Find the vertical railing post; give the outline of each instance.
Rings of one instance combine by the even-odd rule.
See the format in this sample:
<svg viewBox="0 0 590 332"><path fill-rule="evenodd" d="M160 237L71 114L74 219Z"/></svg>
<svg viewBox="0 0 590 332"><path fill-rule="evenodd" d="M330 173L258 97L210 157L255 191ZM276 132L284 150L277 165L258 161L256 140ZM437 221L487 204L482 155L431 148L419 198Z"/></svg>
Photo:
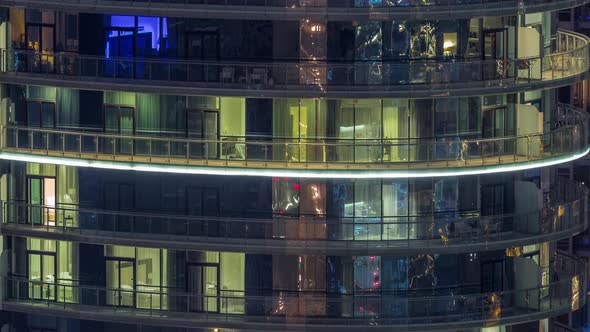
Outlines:
<svg viewBox="0 0 590 332"><path fill-rule="evenodd" d="M148 152L149 160L152 160L153 155L152 154L152 149L153 141L154 140L150 139L148 141Z"/></svg>

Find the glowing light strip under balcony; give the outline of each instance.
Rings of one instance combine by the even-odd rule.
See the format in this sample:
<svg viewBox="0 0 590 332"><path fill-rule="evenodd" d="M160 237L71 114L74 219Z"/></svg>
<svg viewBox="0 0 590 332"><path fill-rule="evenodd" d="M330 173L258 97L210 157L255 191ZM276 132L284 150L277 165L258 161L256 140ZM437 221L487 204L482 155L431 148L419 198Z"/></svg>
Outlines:
<svg viewBox="0 0 590 332"><path fill-rule="evenodd" d="M460 176L519 171L552 166L573 161L583 157L590 152L589 148L580 153L548 159L544 159L528 162L499 165L446 168L403 170L364 170L358 169L350 170L336 169L332 170L326 169L278 169L227 167L190 166L124 162L116 162L97 160L76 159L63 157L30 155L20 153L0 152L0 159L6 160L70 166L133 171L205 175L242 176L287 177L322 178L410 178Z"/></svg>

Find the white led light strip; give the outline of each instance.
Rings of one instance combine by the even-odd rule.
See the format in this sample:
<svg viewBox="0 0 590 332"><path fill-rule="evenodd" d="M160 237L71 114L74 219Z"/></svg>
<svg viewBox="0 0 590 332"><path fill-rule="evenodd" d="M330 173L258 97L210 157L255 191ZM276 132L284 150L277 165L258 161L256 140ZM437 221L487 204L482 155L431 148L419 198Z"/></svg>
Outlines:
<svg viewBox="0 0 590 332"><path fill-rule="evenodd" d="M62 157L29 155L20 153L0 152L0 159L7 160L81 167L89 167L106 169L187 174L235 176L295 177L312 178L411 178L456 176L484 174L519 171L552 166L573 161L582 157L590 152L590 147L583 152L571 155L566 155L548 160L540 160L502 165L428 169L402 170L329 170L319 169L315 170L305 169L273 169L255 168L215 167L169 165L142 163L114 162L97 160L75 159Z"/></svg>

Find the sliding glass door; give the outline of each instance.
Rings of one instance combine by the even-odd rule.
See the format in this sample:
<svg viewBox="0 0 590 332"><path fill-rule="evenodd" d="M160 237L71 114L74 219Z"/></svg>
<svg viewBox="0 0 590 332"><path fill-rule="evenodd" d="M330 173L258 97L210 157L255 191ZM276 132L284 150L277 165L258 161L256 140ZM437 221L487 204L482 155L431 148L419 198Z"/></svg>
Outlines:
<svg viewBox="0 0 590 332"><path fill-rule="evenodd" d="M56 300L56 289L55 284L57 267L56 254L52 252L36 251L28 251L28 267L29 289L29 296L31 299L42 300Z"/></svg>
<svg viewBox="0 0 590 332"><path fill-rule="evenodd" d="M186 40L186 58L191 60L212 61L218 61L220 56L220 36L218 31L188 31L185 36ZM219 66L215 65L210 65L200 64L189 64L189 68L188 77L189 81L201 81L214 82L219 80Z"/></svg>
<svg viewBox="0 0 590 332"><path fill-rule="evenodd" d="M28 70L34 72L44 72L42 73L52 72L54 68L54 56L53 56L55 45L55 28L54 24L36 23L27 23L26 27L27 47L30 52L28 59Z"/></svg>
<svg viewBox="0 0 590 332"><path fill-rule="evenodd" d="M187 277L186 291L192 295L189 299L188 307L191 312L219 312L219 280L220 276L219 271L219 265L215 263L188 263L186 267L186 279Z"/></svg>
<svg viewBox="0 0 590 332"><path fill-rule="evenodd" d="M27 100L27 126L31 128L47 129L51 129L55 128L56 121L55 120L55 103L51 102L34 100ZM38 132L32 132L31 138L32 138L31 146L36 149L53 149L55 144L52 133Z"/></svg>
<svg viewBox="0 0 590 332"><path fill-rule="evenodd" d="M104 216L102 229L107 230L112 230L122 232L129 232L133 230L133 224L134 220L132 216L124 214L134 210L134 206L135 192L134 185L123 183L105 183L104 188L104 206L105 210L114 212Z"/></svg>
<svg viewBox="0 0 590 332"><path fill-rule="evenodd" d="M106 105L105 110L104 129L106 134L112 134L118 136L115 138L106 138L103 143L104 153L121 154L133 154L133 141L132 137L135 131L134 120L134 108L130 107L114 105Z"/></svg>
<svg viewBox="0 0 590 332"><path fill-rule="evenodd" d="M107 296L106 301L108 305L124 307L135 307L135 268L136 264L135 259L131 258L111 257L106 257L106 272L107 280L106 285L107 289L106 296Z"/></svg>
<svg viewBox="0 0 590 332"><path fill-rule="evenodd" d="M28 223L39 225L47 225L54 226L56 221L55 207L56 205L56 187L55 178L47 177L28 177L27 182Z"/></svg>
<svg viewBox="0 0 590 332"><path fill-rule="evenodd" d="M115 27L109 27L104 30L106 42L105 55L106 59L103 69L103 74L108 77L132 78L134 75L134 63L137 33L135 28Z"/></svg>
<svg viewBox="0 0 590 332"><path fill-rule="evenodd" d="M189 148L189 156L192 158L196 158L217 159L219 154L217 141L219 140L219 114L217 111L196 109L188 109L186 122L187 126L187 136L189 139L202 140L208 141L204 143L191 144Z"/></svg>
<svg viewBox="0 0 590 332"><path fill-rule="evenodd" d="M188 234L195 236L218 236L218 225L214 219L208 220L205 217L217 217L219 214L219 191L215 188L189 187L186 189L187 209L186 207L188 216L203 217L204 222L194 222L188 224Z"/></svg>

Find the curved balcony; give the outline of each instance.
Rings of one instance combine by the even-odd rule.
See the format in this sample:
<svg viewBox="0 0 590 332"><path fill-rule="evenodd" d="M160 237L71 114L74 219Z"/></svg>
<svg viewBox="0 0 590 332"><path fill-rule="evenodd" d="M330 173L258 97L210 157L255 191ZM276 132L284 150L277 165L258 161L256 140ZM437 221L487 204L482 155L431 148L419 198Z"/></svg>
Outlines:
<svg viewBox="0 0 590 332"><path fill-rule="evenodd" d="M193 95L315 98L365 98L394 97L407 98L495 94L568 85L585 77L590 64L589 38L573 32L558 31L556 51L546 56L497 60L438 60L430 59L405 61L373 61L349 63L329 63L318 61L248 63L219 61L213 62L155 58L112 58L65 53L41 53L28 50L2 49L2 70L0 81L16 84L51 85L87 89L111 90L115 87L120 90L151 93L167 93L181 95Z"/></svg>
<svg viewBox="0 0 590 332"><path fill-rule="evenodd" d="M221 137L217 140L142 136L130 136L90 132L10 126L2 127L3 137L0 159L118 169L180 173L234 175L376 178L444 176L510 171L550 166L580 158L588 152L587 114L571 106L559 105L557 128L545 133L533 133L525 135L494 138L463 139L456 137L434 139L377 139L299 138Z"/></svg>
<svg viewBox="0 0 590 332"><path fill-rule="evenodd" d="M14 278L7 278L8 293L2 304L5 310L54 316L121 322L138 321L151 325L213 327L261 330L320 331L328 327L356 331L360 328L382 331L426 331L486 327L520 323L552 317L576 310L585 304L586 277L583 263L577 259L557 255L554 268L541 268L543 274L557 276L558 281L544 282L533 288L510 290L476 294L458 289L443 293L417 294L385 291L351 295L338 293L314 292L277 292L273 295L263 296L250 296L241 291L226 290L215 296L198 295L173 288L156 288L150 291L131 289L114 289L80 285L71 279L50 283ZM107 303L120 303L122 297L132 306L126 307L111 306Z"/></svg>
<svg viewBox="0 0 590 332"><path fill-rule="evenodd" d="M82 242L154 247L187 250L205 250L256 253L283 253L296 252L300 254L319 255L373 255L447 253L473 252L534 244L568 238L586 229L588 191L584 185L560 179L549 194L546 208L525 213L517 213L492 216L481 216L479 212L465 213L440 213L432 215L409 217L394 216L374 218L343 218L335 219L308 215L296 217L277 216L273 219L218 217L204 217L97 210L75 207L50 207L34 205L13 201L3 202L3 222L0 226L1 234Z"/></svg>
<svg viewBox="0 0 590 332"><path fill-rule="evenodd" d="M467 18L479 16L510 16L518 14L560 10L580 6L588 2L587 0L474 0L454 0L398 1L394 6L391 1L320 0L312 1L290 0L0 0L0 5L9 6L24 6L30 8L38 8L111 14L115 13L119 14L185 17L228 19L258 19L295 20L311 19L324 20L402 20L421 19L427 15L431 19L448 19Z"/></svg>

